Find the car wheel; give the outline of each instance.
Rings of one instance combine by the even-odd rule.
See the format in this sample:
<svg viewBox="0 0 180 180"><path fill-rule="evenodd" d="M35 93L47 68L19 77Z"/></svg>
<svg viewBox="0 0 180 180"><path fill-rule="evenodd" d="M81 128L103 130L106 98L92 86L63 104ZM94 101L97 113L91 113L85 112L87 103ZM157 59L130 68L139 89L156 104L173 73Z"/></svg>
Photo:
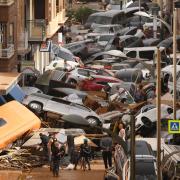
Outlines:
<svg viewBox="0 0 180 180"><path fill-rule="evenodd" d="M153 127L153 123L150 119L146 117L142 117L142 119L141 119L143 123L146 128L152 128Z"/></svg>
<svg viewBox="0 0 180 180"><path fill-rule="evenodd" d="M88 117L86 118L89 124L94 127L95 126L96 126L100 125L100 121L95 117L91 116L93 117Z"/></svg>
<svg viewBox="0 0 180 180"><path fill-rule="evenodd" d="M28 104L29 109L36 113L41 114L42 112L43 107L42 103L35 101L33 101Z"/></svg>
<svg viewBox="0 0 180 180"><path fill-rule="evenodd" d="M70 79L69 82L70 84L75 85L77 84L77 81L73 79Z"/></svg>

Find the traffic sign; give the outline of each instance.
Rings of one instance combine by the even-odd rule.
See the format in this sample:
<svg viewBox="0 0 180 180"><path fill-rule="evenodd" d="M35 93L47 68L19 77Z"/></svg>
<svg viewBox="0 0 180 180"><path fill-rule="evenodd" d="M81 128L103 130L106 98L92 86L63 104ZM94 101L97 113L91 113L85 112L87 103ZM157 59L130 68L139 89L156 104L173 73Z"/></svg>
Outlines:
<svg viewBox="0 0 180 180"><path fill-rule="evenodd" d="M169 120L168 123L168 133L173 134L179 134L180 132L180 120Z"/></svg>

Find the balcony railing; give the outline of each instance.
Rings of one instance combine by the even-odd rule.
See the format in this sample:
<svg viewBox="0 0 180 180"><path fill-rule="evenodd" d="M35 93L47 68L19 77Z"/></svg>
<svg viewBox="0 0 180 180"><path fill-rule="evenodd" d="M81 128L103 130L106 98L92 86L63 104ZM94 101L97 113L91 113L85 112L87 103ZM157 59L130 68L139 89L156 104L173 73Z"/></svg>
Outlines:
<svg viewBox="0 0 180 180"><path fill-rule="evenodd" d="M0 58L11 58L14 54L15 50L14 49L14 44L9 44L8 43L7 48L0 48Z"/></svg>
<svg viewBox="0 0 180 180"><path fill-rule="evenodd" d="M27 22L28 38L29 41L44 41L46 37L46 20L44 19L37 19L35 20L28 20Z"/></svg>
<svg viewBox="0 0 180 180"><path fill-rule="evenodd" d="M0 0L0 6L3 5L4 7L4 5L8 6L14 3L14 0Z"/></svg>

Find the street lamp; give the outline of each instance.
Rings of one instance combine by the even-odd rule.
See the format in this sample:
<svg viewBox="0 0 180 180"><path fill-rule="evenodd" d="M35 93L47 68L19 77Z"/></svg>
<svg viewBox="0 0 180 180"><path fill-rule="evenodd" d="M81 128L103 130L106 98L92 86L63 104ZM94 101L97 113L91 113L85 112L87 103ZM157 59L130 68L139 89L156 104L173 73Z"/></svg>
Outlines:
<svg viewBox="0 0 180 180"><path fill-rule="evenodd" d="M161 19L156 17L156 16L148 14L148 13L141 11L137 11L139 12L135 12L134 15L146 17L150 19L155 19L159 21L165 25L168 30L171 35L172 33L172 31L170 25L168 23Z"/></svg>

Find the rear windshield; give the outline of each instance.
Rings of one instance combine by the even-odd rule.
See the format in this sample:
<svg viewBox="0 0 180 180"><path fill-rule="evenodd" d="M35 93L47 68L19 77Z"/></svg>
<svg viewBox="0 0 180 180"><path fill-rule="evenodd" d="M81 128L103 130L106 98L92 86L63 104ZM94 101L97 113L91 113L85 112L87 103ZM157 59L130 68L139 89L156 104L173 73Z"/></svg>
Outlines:
<svg viewBox="0 0 180 180"><path fill-rule="evenodd" d="M139 177L139 179L135 178L138 180L144 179L147 180L156 180L156 176L154 162L153 160L139 160L137 161L136 162L136 177Z"/></svg>

